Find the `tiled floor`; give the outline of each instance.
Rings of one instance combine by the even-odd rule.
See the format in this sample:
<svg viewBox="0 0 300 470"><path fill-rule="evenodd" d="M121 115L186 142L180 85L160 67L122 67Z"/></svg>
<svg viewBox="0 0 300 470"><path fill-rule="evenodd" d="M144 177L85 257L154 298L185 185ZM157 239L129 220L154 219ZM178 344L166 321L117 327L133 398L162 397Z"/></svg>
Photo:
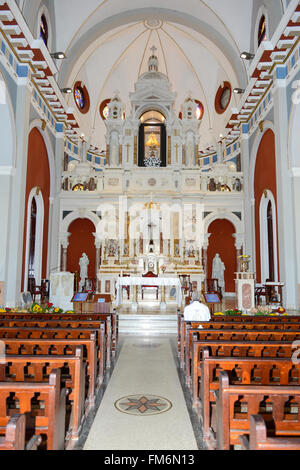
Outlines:
<svg viewBox="0 0 300 470"><path fill-rule="evenodd" d="M175 335L169 336L144 337L140 336L125 336L120 338L120 353L111 377L96 414L93 418L90 428L85 431L85 437L78 444L76 449L91 450L195 450L203 448L199 423L189 403L185 398L187 396L185 388L181 385L176 354L176 345L177 339ZM162 412L150 413L144 412L144 403L151 407L151 399L158 400L158 411L161 405ZM127 414L130 405L123 406L133 400L140 410L132 414ZM122 410L117 409L121 398ZM131 397L138 393L139 397Z"/></svg>

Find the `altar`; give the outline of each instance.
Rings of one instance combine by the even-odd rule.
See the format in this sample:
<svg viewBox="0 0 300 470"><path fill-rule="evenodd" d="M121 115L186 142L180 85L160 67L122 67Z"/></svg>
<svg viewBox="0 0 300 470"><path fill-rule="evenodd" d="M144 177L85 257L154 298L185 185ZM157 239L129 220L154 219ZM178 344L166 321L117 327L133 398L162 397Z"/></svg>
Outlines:
<svg viewBox="0 0 300 470"><path fill-rule="evenodd" d="M133 310L137 310L138 298L138 292L137 290L138 286L156 286L160 287L161 299L160 303L160 307L162 310L166 309L166 294L165 289L167 286L171 287L175 287L176 291L176 303L178 307L181 307L182 301L182 296L181 283L179 278L165 277L119 277L116 281L116 307L122 304L122 286L133 286L133 301L132 306Z"/></svg>

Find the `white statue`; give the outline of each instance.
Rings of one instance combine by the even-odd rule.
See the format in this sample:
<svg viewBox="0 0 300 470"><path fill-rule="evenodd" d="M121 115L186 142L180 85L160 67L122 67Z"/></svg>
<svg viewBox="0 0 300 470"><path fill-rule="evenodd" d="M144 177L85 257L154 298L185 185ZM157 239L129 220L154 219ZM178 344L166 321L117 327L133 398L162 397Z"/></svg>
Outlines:
<svg viewBox="0 0 300 470"><path fill-rule="evenodd" d="M89 260L85 252L84 254L83 252L82 256L79 261L80 269L80 277L79 290L81 291L85 284L85 280L88 278L88 270Z"/></svg>
<svg viewBox="0 0 300 470"><path fill-rule="evenodd" d="M218 283L222 290L222 293L224 293L225 284L224 277L225 265L222 261L219 255L219 253L217 253L214 258L213 260L212 269L212 278L214 279L218 279Z"/></svg>

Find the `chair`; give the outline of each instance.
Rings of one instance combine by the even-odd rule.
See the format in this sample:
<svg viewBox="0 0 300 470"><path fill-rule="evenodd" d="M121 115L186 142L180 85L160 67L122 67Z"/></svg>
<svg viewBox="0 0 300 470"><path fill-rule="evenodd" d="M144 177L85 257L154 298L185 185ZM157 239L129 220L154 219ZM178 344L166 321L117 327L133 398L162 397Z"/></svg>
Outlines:
<svg viewBox="0 0 300 470"><path fill-rule="evenodd" d="M260 298L263 297L265 298L265 302L267 297L266 287L260 284L256 284L255 289L255 300L256 306L260 305Z"/></svg>
<svg viewBox="0 0 300 470"><path fill-rule="evenodd" d="M192 290L190 279L190 275L184 274L180 275L179 276L179 280L180 278L182 293L183 297L186 295L190 295Z"/></svg>
<svg viewBox="0 0 300 470"><path fill-rule="evenodd" d="M212 279L206 279L205 284L205 292L208 293L216 293L218 294L221 301L223 300L222 290L218 283L218 279L214 278L210 278Z"/></svg>
<svg viewBox="0 0 300 470"><path fill-rule="evenodd" d="M144 299L144 289L151 288L155 288L156 290L156 298L158 301L158 295L159 287L154 285L142 285L141 288L142 299ZM150 271L143 275L142 276L142 277L149 278L156 278L159 276L155 274L154 273Z"/></svg>
<svg viewBox="0 0 300 470"><path fill-rule="evenodd" d="M36 283L35 278L29 278L28 283L28 289L31 294L34 303L37 295L41 297L41 302L42 302L46 299L47 295L47 285L45 281L45 280L41 282L41 286L37 286Z"/></svg>
<svg viewBox="0 0 300 470"><path fill-rule="evenodd" d="M129 301L130 297L130 286L128 285L123 285L122 288L122 293L124 289L127 293L127 297ZM130 277L130 274L122 274L122 277ZM120 277L121 277L120 273L119 276Z"/></svg>
<svg viewBox="0 0 300 470"><path fill-rule="evenodd" d="M95 292L96 288L96 278L92 278L88 279L88 277L85 282L84 291L93 292Z"/></svg>

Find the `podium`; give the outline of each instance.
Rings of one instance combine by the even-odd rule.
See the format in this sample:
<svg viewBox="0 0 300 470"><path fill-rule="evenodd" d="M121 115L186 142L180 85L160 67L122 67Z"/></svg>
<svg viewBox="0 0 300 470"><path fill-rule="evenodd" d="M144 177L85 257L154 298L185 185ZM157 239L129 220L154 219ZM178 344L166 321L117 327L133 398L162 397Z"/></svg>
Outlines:
<svg viewBox="0 0 300 470"><path fill-rule="evenodd" d="M79 293L76 293L72 299L73 305L73 309L75 313L85 314L100 313L106 314L110 313L111 307L110 295L93 294L92 292L83 292Z"/></svg>
<svg viewBox="0 0 300 470"><path fill-rule="evenodd" d="M248 310L255 308L255 274L250 272L237 272L235 281L236 285L236 290L238 301L238 309L243 311Z"/></svg>

